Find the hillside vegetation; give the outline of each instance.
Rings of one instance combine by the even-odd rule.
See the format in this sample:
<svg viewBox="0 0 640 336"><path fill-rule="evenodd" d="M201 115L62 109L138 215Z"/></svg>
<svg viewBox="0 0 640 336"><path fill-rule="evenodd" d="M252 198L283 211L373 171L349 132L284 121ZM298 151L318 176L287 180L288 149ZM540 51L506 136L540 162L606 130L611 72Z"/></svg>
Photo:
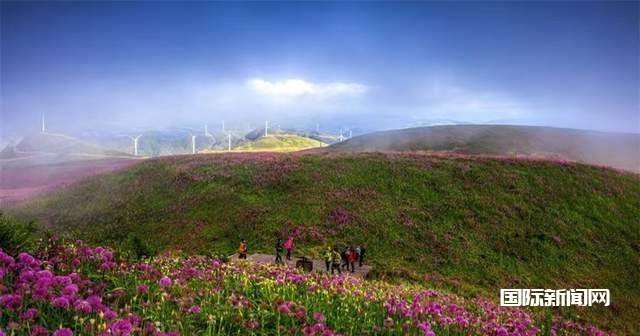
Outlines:
<svg viewBox="0 0 640 336"><path fill-rule="evenodd" d="M39 219L45 226L67 232L91 242L124 246L135 237L151 250L180 249L190 252L233 254L241 237L248 240L250 253L272 250L275 237L293 228L298 236L296 254L318 255L323 246L346 243L366 244L370 261L375 267L373 276L383 279L423 281L425 277L436 285L466 296L481 295L498 300L499 288L609 288L612 296L612 307L557 308L552 311L586 322L628 333L638 333L640 261L640 180L638 176L585 165L526 160L466 159L410 154L263 154L208 155L187 156L149 160L123 171L93 178L11 209L10 213L21 219Z"/></svg>
<svg viewBox="0 0 640 336"><path fill-rule="evenodd" d="M517 154L549 158L559 160L568 160L640 172L640 134L626 134L546 127L497 125L449 125L403 129L366 134L331 146L336 150L361 151L445 151L467 154L511 155Z"/></svg>

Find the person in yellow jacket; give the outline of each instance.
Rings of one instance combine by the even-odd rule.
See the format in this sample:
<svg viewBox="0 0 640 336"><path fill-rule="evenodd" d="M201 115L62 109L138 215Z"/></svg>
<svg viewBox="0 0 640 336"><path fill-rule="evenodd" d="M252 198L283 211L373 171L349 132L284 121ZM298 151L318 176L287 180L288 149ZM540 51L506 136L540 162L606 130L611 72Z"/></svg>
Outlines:
<svg viewBox="0 0 640 336"><path fill-rule="evenodd" d="M327 246L326 250L324 251L323 256L325 263L326 267L326 271L328 274L330 270L332 266L332 264L333 252L330 246Z"/></svg>
<svg viewBox="0 0 640 336"><path fill-rule="evenodd" d="M340 275L341 273L341 267L340 269L342 257L340 253L336 250L334 249L332 253L332 266L331 273L334 274L334 270L337 270Z"/></svg>
<svg viewBox="0 0 640 336"><path fill-rule="evenodd" d="M239 259L247 259L247 245L245 240L243 239L242 238L238 249L239 257Z"/></svg>

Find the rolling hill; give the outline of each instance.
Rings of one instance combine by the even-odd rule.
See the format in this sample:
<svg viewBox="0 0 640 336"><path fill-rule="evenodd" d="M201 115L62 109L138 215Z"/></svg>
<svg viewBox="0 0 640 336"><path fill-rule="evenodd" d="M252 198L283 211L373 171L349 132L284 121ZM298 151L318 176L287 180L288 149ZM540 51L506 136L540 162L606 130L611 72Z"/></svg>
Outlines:
<svg viewBox="0 0 640 336"><path fill-rule="evenodd" d="M10 214L21 220L35 219L47 227L91 242L125 246L132 241L140 241L152 250L175 249L199 253L233 253L240 238L248 239L250 252L271 252L275 238L292 229L298 236L296 254L317 256L326 245L366 244L374 278L401 281L426 281L465 296L480 295L498 300L499 288L609 288L612 296L612 307L556 308L549 311L627 334L638 333L640 261L640 177L636 175L582 164L507 158L500 159L476 157L466 158L407 153L368 153L344 154L327 152L316 154L247 153L243 154L182 156L151 159L122 171L94 177L9 209Z"/></svg>
<svg viewBox="0 0 640 336"><path fill-rule="evenodd" d="M0 153L0 206L9 205L64 186L86 177L123 168L138 162L135 157L125 153L113 150L85 141L65 135L49 133L36 133L24 138L16 144L9 144Z"/></svg>
<svg viewBox="0 0 640 336"><path fill-rule="evenodd" d="M312 148L322 147L324 144L317 140L293 134L280 133L279 133L265 137L261 137L253 141L248 141L243 143L238 146L233 148L234 151L276 151L280 152L295 151Z"/></svg>
<svg viewBox="0 0 640 336"><path fill-rule="evenodd" d="M404 129L366 134L334 145L330 148L340 151L447 151L465 154L511 155L524 155L554 159L575 161L633 171L640 172L640 134L619 134L580 130L545 127L492 125L447 125Z"/></svg>
<svg viewBox="0 0 640 336"><path fill-rule="evenodd" d="M123 152L113 150L66 135L50 133L34 133L24 138L14 145L7 145L0 153L0 159L13 159L33 156L52 155L83 156L124 156L128 157L131 156Z"/></svg>

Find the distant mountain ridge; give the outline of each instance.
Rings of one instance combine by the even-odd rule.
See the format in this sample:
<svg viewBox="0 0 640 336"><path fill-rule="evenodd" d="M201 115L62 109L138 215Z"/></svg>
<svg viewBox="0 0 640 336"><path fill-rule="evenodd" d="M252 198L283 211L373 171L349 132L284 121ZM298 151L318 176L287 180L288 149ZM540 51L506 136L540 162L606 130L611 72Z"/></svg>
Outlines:
<svg viewBox="0 0 640 336"><path fill-rule="evenodd" d="M74 155L80 154L85 155L123 156L129 156L128 154L107 148L75 138L66 135L50 133L35 133L24 138L16 144L8 144L0 153L0 159L10 159L45 154Z"/></svg>
<svg viewBox="0 0 640 336"><path fill-rule="evenodd" d="M464 154L510 155L524 155L581 162L589 164L605 166L632 171L640 172L640 134L620 133L610 133L572 129L532 126L488 125L443 125L378 132L362 135L331 146L331 150L342 151L446 151Z"/></svg>

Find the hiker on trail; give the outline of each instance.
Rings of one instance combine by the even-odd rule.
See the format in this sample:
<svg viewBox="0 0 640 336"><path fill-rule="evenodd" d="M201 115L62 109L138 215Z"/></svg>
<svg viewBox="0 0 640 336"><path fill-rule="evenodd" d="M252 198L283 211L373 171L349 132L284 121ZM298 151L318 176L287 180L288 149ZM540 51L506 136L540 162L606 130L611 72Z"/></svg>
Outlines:
<svg viewBox="0 0 640 336"><path fill-rule="evenodd" d="M357 245L355 249L356 255L356 260L360 261L361 249L360 245ZM363 265L359 264L359 268L360 267Z"/></svg>
<svg viewBox="0 0 640 336"><path fill-rule="evenodd" d="M293 247L294 243L293 244L294 239L292 235L289 235L286 242L284 243L284 247L287 251L286 258L287 260L291 260L291 251Z"/></svg>
<svg viewBox="0 0 640 336"><path fill-rule="evenodd" d="M282 258L283 250L282 242L280 238L278 238L275 246L276 252L276 256L275 263L278 264L278 263L282 264L283 262Z"/></svg>
<svg viewBox="0 0 640 336"><path fill-rule="evenodd" d="M332 265L331 274L334 274L334 270L337 270L340 275L341 273L341 258L342 260L341 254L336 250L338 249L334 249L332 253L333 253L332 260Z"/></svg>
<svg viewBox="0 0 640 336"><path fill-rule="evenodd" d="M359 261L359 267L362 267L364 259L365 253L366 250L364 245L363 245L361 246L360 246Z"/></svg>
<svg viewBox="0 0 640 336"><path fill-rule="evenodd" d="M331 248L331 247L328 246L326 250L323 254L323 257L325 261L326 269L326 270L328 274L331 268L332 268L333 252Z"/></svg>
<svg viewBox="0 0 640 336"><path fill-rule="evenodd" d="M347 270L351 269L350 270L352 274L353 273L355 272L355 266L354 266L356 258L356 252L355 250L352 246L348 248L347 253L347 262L348 260Z"/></svg>
<svg viewBox="0 0 640 336"><path fill-rule="evenodd" d="M342 250L340 254L341 256L341 268L343 269L346 267L348 267L347 254L348 247L346 245Z"/></svg>
<svg viewBox="0 0 640 336"><path fill-rule="evenodd" d="M247 245L245 240L243 239L242 238L238 249L239 257L237 258L242 259L247 259Z"/></svg>

